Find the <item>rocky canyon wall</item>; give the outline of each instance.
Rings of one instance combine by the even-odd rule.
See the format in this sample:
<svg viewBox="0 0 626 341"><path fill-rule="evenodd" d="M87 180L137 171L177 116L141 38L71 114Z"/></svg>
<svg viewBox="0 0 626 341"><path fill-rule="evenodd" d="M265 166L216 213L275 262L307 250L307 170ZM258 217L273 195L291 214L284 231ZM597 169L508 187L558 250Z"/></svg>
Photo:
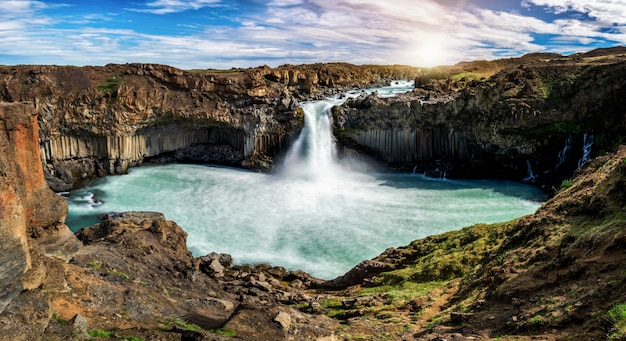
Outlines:
<svg viewBox="0 0 626 341"><path fill-rule="evenodd" d="M394 78L413 78L419 73L419 69L399 66L384 67L380 66L360 67L342 63L293 66L287 65L276 68L263 67L246 69L185 71L162 65L143 64L109 65L102 67L27 66L0 67L0 100L6 102L33 102L39 113L39 128L40 150L46 178L56 191L65 191L87 179L108 174L125 173L129 167L140 164L146 159L165 156L170 159L212 162L258 169L270 169L272 158L280 153L302 126L303 117L297 106L299 100L324 96L342 89L384 83Z"/></svg>
<svg viewBox="0 0 626 341"><path fill-rule="evenodd" d="M0 166L0 251L0 313L4 310L11 300L23 290L37 287L46 271L38 261L33 248L38 248L30 242L30 237L48 235L47 231L69 231L63 223L67 212L67 202L52 192L44 180L39 153L37 116L34 105L27 103L0 103Z"/></svg>
<svg viewBox="0 0 626 341"><path fill-rule="evenodd" d="M343 145L369 153L402 169L429 173L435 176L466 177L492 177L526 181L544 187L558 186L562 179L571 175L589 155L590 150L597 154L615 150L626 134L626 59L622 50L608 50L603 57L585 54L566 57L555 55L540 55L506 61L505 67L491 65L487 71L470 67L443 70L439 76L429 79L416 79L417 88L412 92L392 98L382 98L372 95L349 100L341 107L333 110L335 134ZM488 71L492 74L487 77L479 77Z"/></svg>

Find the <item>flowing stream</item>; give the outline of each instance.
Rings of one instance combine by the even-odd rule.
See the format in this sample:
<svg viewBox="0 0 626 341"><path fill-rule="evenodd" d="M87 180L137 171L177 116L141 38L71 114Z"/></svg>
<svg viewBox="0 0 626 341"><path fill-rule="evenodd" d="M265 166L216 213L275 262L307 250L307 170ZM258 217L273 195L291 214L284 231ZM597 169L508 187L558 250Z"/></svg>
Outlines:
<svg viewBox="0 0 626 341"><path fill-rule="evenodd" d="M513 182L495 181L463 181L428 178L419 174L394 174L356 171L367 167L346 161L339 161L336 156L328 111L344 99L334 98L329 100L304 103L305 125L299 138L287 155L284 162L274 174L261 174L239 169L205 165L175 164L132 168L128 175L112 176L94 181L84 188L71 192L68 196L70 207L67 224L75 230L98 222L97 215L112 211L146 210L163 212L168 219L175 221L188 232L188 246L196 257L212 252L229 253L237 264L271 263L292 270L304 270L317 277L329 279L343 274L359 262L376 256L387 248L405 245L413 240L474 224L506 221L535 211L543 198L541 192L533 187ZM376 89L381 97L409 90L411 85L405 82L389 87ZM347 96L358 96L356 91Z"/></svg>

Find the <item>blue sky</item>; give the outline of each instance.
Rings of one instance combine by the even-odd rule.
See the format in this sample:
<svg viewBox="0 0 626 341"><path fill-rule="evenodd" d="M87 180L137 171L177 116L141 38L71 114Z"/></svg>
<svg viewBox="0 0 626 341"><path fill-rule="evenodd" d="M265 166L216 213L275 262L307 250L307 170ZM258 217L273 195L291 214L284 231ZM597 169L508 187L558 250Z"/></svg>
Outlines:
<svg viewBox="0 0 626 341"><path fill-rule="evenodd" d="M463 61L518 56L532 52L553 52L566 54L619 45L626 45L626 0L339 0L129 0L0 0L0 64L104 65L108 63L128 63L133 62L166 64L185 69L227 68L342 61L357 64L403 64L426 67Z"/></svg>

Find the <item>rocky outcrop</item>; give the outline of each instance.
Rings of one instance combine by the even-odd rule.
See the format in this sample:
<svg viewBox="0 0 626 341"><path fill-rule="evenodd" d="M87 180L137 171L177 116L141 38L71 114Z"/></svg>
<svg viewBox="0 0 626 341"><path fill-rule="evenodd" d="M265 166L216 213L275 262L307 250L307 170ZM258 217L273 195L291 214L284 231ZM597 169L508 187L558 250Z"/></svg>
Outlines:
<svg viewBox="0 0 626 341"><path fill-rule="evenodd" d="M44 180L37 137L38 129L37 115L34 106L28 103L0 103L0 124L3 128L0 133L0 246L3 251L0 255L0 312L2 312L15 296L25 289L33 289L39 286L46 273L45 267L41 260L41 254L48 253L33 240L42 241L51 236L57 237L62 235L66 238L54 248L59 250L58 254L69 253L79 245L76 239L65 226L64 222L68 207L66 201L52 192Z"/></svg>
<svg viewBox="0 0 626 341"><path fill-rule="evenodd" d="M39 134L41 154L48 183L57 191L65 191L87 179L108 174L125 173L129 167L141 164L147 158L166 156L175 159L213 162L255 168L271 168L271 159L282 152L302 126L303 118L297 107L298 101L304 98L316 98L342 89L384 82L396 77L411 78L419 73L419 69L399 66L383 67L359 67L348 64L287 65L274 69L267 67L227 71L207 70L185 71L163 65L143 64L129 64L100 67L22 66L0 68L0 100L7 102L32 101L38 111L40 124Z"/></svg>
<svg viewBox="0 0 626 341"><path fill-rule="evenodd" d="M234 336L239 340L320 339L333 336L337 322L325 316L304 314L289 305L316 302L317 298L306 292L303 286L291 286L299 277L280 268L268 266L231 266L232 258L228 255L214 253L198 258L193 258L186 245L187 234L176 223L166 220L162 214L154 212L109 213L100 224L81 230L77 236L86 245L76 252L70 263L55 263L59 271L58 281L63 281L66 289L48 295L55 314L38 336L44 338L65 339L75 333L72 320L83 319L87 325L84 329L111 333L113 337L121 339L133 337L147 339L219 340L220 334ZM34 291L45 297L45 290ZM44 288L53 284L44 282ZM14 334L21 335L19 330Z"/></svg>
<svg viewBox="0 0 626 341"><path fill-rule="evenodd" d="M485 65L469 63L416 80L417 88L412 93L387 99L377 98L375 94L347 101L342 107L334 109L335 133L344 146L368 152L403 169L461 178L475 177L525 180L549 189L576 170L591 140L591 135L595 136L593 150L600 153L613 150L626 133L626 119L622 113L626 103L626 60L619 50L608 50L604 56L580 55L566 57L555 55L541 55L511 60L501 65L489 64L491 77L478 77L488 71L477 68Z"/></svg>

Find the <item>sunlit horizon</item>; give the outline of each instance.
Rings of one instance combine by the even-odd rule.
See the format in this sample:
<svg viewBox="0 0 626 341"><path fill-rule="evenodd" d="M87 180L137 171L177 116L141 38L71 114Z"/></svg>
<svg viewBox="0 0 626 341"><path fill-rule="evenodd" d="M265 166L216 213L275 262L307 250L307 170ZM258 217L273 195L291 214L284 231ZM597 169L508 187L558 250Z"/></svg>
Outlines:
<svg viewBox="0 0 626 341"><path fill-rule="evenodd" d="M399 64L423 67L454 64L461 61L490 60L536 52L567 54L626 44L626 0L606 1L596 0L566 1L530 0L503 1L483 0L452 1L448 0L428 0L420 1L400 0L389 3L367 0L347 0L336 3L319 0L184 0L90 1L68 0L3 0L0 16L0 64L97 65L133 63L158 63L185 69L227 69L235 67L277 66L285 64L306 64L332 62L348 62L354 64Z"/></svg>

